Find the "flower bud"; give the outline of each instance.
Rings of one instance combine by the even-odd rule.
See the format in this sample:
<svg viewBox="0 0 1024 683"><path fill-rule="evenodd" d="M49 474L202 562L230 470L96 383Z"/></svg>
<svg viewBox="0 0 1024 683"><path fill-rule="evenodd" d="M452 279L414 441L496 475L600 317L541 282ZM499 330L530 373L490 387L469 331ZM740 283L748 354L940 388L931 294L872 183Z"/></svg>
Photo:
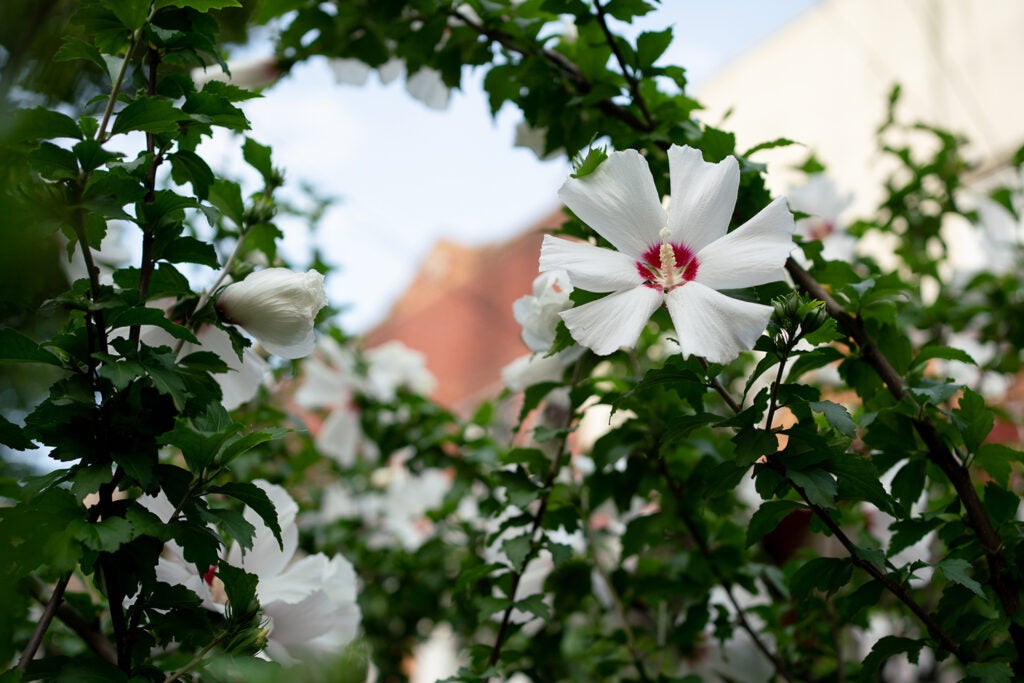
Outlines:
<svg viewBox="0 0 1024 683"><path fill-rule="evenodd" d="M301 358L311 353L315 345L314 318L327 301L323 286L323 275L315 270L297 274L285 268L269 268L252 273L245 280L230 285L221 292L216 307L227 321L242 327L259 340L270 353L289 359Z"/></svg>

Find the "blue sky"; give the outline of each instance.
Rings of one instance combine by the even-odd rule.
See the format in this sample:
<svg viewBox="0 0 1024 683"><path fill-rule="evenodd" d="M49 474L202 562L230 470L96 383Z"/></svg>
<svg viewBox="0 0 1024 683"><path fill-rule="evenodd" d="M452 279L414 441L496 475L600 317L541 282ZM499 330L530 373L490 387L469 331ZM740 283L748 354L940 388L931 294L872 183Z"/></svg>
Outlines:
<svg viewBox="0 0 1024 683"><path fill-rule="evenodd" d="M346 307L339 322L348 333L364 332L385 316L391 304L406 288L432 246L441 238L476 245L503 240L514 235L557 207L556 191L569 172L565 161L539 162L530 151L511 146L519 114L508 106L493 120L480 84L482 73L469 73L445 112L436 112L411 99L400 81L384 86L373 76L365 86L337 85L324 59L302 65L246 108L254 138L273 147L275 164L285 168L290 185L309 181L320 193L338 197L340 202L328 212L315 239L326 260L339 268L328 280L328 292L333 305ZM665 0L660 9L641 19L629 32L674 26L676 38L661 62L685 66L694 91L732 60L816 4L819 0L722 0ZM300 265L307 261L314 240L305 226L285 221L285 251ZM221 139L206 150L210 163L242 174L237 141Z"/></svg>

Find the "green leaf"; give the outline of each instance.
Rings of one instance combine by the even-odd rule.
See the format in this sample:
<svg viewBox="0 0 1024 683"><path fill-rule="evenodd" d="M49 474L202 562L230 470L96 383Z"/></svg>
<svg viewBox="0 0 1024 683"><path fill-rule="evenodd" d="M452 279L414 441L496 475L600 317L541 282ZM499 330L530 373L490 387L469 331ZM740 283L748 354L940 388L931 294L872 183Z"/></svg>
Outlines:
<svg viewBox="0 0 1024 683"><path fill-rule="evenodd" d="M604 148L598 147L589 150L584 158L576 157L573 161L573 171L570 176L577 179L587 176L594 172L597 168L608 156Z"/></svg>
<svg viewBox="0 0 1024 683"><path fill-rule="evenodd" d="M28 337L16 331L12 328L0 328L0 363L22 363L27 362L51 364L60 367L62 363L58 357L42 348L35 342Z"/></svg>
<svg viewBox="0 0 1024 683"><path fill-rule="evenodd" d="M100 552L113 552L133 539L135 535L132 525L127 519L119 517L111 517L94 523L84 522L75 525L75 537L82 541L85 546Z"/></svg>
<svg viewBox="0 0 1024 683"><path fill-rule="evenodd" d="M228 218L239 228L244 227L244 207L241 194L241 189L237 183L223 179L217 178L211 187L208 198L209 202L219 209L224 216Z"/></svg>
<svg viewBox="0 0 1024 683"><path fill-rule="evenodd" d="M968 664L965 671L971 681L976 679L982 683L1012 683L1012 681L1017 680L1012 668L1008 662L973 662Z"/></svg>
<svg viewBox="0 0 1024 683"><path fill-rule="evenodd" d="M971 356L961 349L943 346L927 346L920 351L911 364L912 369L917 367L932 359L953 360L976 366L976 362Z"/></svg>
<svg viewBox="0 0 1024 683"><path fill-rule="evenodd" d="M818 557L807 561L790 577L790 589L793 596L799 598L809 595L812 590L816 589L830 595L846 584L851 577L853 567L848 558L838 558Z"/></svg>
<svg viewBox="0 0 1024 683"><path fill-rule="evenodd" d="M806 470L797 470L787 471L787 476L804 491L810 502L825 508L835 508L834 501L837 494L837 483L830 473L820 468L811 468Z"/></svg>
<svg viewBox="0 0 1024 683"><path fill-rule="evenodd" d="M525 533L508 539L502 544L502 549L511 562L514 569L520 573L524 570L527 557L530 553L533 544L530 533Z"/></svg>
<svg viewBox="0 0 1024 683"><path fill-rule="evenodd" d="M605 6L605 11L614 18L625 22L630 23L634 17L643 16L654 10L653 6L644 0L611 0Z"/></svg>
<svg viewBox="0 0 1024 683"><path fill-rule="evenodd" d="M255 612L258 607L256 599L256 590L258 582L258 577L230 564L222 559L218 564L216 574L222 580L229 603L235 615L243 615Z"/></svg>
<svg viewBox="0 0 1024 683"><path fill-rule="evenodd" d="M921 540L927 534L940 526L942 522L938 517L924 517L899 520L890 525L889 529L893 532L887 553L891 557Z"/></svg>
<svg viewBox="0 0 1024 683"><path fill-rule="evenodd" d="M673 38L673 29L670 27L661 31L649 31L641 33L637 39L637 52L638 65L641 70L645 70L652 66L662 55L672 42Z"/></svg>
<svg viewBox="0 0 1024 683"><path fill-rule="evenodd" d="M23 433L22 428L6 419L3 415L0 415L0 443L9 448L20 451L35 448L36 444Z"/></svg>
<svg viewBox="0 0 1024 683"><path fill-rule="evenodd" d="M205 161L194 152L186 150L181 150L167 156L172 168L172 178L177 184L191 183L195 194L200 200L208 197L209 190L215 179L213 171Z"/></svg>
<svg viewBox="0 0 1024 683"><path fill-rule="evenodd" d="M188 115L178 110L168 100L143 96L130 103L119 112L112 127L112 134L118 134L136 130L157 134L164 133L176 133L180 122L191 119Z"/></svg>
<svg viewBox="0 0 1024 683"><path fill-rule="evenodd" d="M246 482L228 482L228 483L210 488L210 493L219 493L236 498L248 506L261 517L266 525L271 531L281 547L283 548L283 544L277 512L272 502L264 490L252 483Z"/></svg>
<svg viewBox="0 0 1024 683"><path fill-rule="evenodd" d="M52 59L54 62L58 62L78 60L84 60L92 63L99 67L104 74L108 74L107 64L103 59L99 50L92 44L74 36L67 36L61 46L54 55Z"/></svg>
<svg viewBox="0 0 1024 683"><path fill-rule="evenodd" d="M539 593L515 602L515 607L521 611L528 612L541 619L548 619L550 616L550 608L544 600L544 593Z"/></svg>
<svg viewBox="0 0 1024 683"><path fill-rule="evenodd" d="M859 677L859 682L866 683L875 681L882 667L888 659L896 655L906 653L911 663L917 664L919 654L924 642L896 636L885 636L877 641L868 656L864 659Z"/></svg>
<svg viewBox="0 0 1024 683"><path fill-rule="evenodd" d="M966 387L957 408L953 410L954 422L964 441L965 445L969 452L976 453L979 448L994 426L994 417L992 412L986 405L984 398L978 392Z"/></svg>
<svg viewBox="0 0 1024 683"><path fill-rule="evenodd" d="M219 258L213 245L189 236L182 236L171 241L162 251L161 258L172 263L194 263L208 266L212 268L219 268Z"/></svg>
<svg viewBox="0 0 1024 683"><path fill-rule="evenodd" d="M775 453L778 448L778 441L775 434L760 428L743 427L732 439L735 444L735 464L740 467L747 467L751 465L763 456Z"/></svg>
<svg viewBox="0 0 1024 683"><path fill-rule="evenodd" d="M810 402L809 407L814 411L822 414L828 423L840 433L849 438L855 438L857 428L856 424L844 406L833 402L825 400Z"/></svg>
<svg viewBox="0 0 1024 683"><path fill-rule="evenodd" d="M1024 452L1016 450L1002 444L987 443L980 446L974 460L974 465L983 470L1005 489L1008 485L1013 463L1024 463Z"/></svg>
<svg viewBox="0 0 1024 683"><path fill-rule="evenodd" d="M286 428L273 428L230 438L221 449L218 459L220 465L226 465L240 455L260 444L281 438L288 434L290 430Z"/></svg>
<svg viewBox="0 0 1024 683"><path fill-rule="evenodd" d="M873 504L881 510L894 515L896 511L893 499L885 490L880 480L880 476L874 464L869 458L851 453L844 453L833 460L829 466L838 479L838 494L842 499L851 500L865 500Z"/></svg>
<svg viewBox="0 0 1024 683"><path fill-rule="evenodd" d="M899 470L893 479L891 490L894 497L904 509L908 509L921 497L925 484L926 464L923 459L916 459L910 461Z"/></svg>
<svg viewBox="0 0 1024 683"><path fill-rule="evenodd" d="M140 306L117 309L108 312L106 323L110 330L138 325L152 325L162 329L175 338L198 345L199 341L189 329L175 323L166 317L162 310Z"/></svg>
<svg viewBox="0 0 1024 683"><path fill-rule="evenodd" d="M141 28L146 22L149 16L150 0L103 0L102 4L112 11L125 27L132 31Z"/></svg>
<svg viewBox="0 0 1024 683"><path fill-rule="evenodd" d="M984 505L996 528L1009 521L1015 519L1021 500L1018 495L1000 486L994 482L988 482L985 487Z"/></svg>
<svg viewBox="0 0 1024 683"><path fill-rule="evenodd" d="M247 163L260 173L265 183L269 183L274 175L274 173L271 162L271 148L261 144L247 137L242 147L243 157Z"/></svg>
<svg viewBox="0 0 1024 683"><path fill-rule="evenodd" d="M0 140L8 144L12 143L62 138L82 139L83 135L77 123L67 115L40 107L32 109L17 110L11 118L10 127L5 131L0 127Z"/></svg>
<svg viewBox="0 0 1024 683"><path fill-rule="evenodd" d="M760 143L744 152L741 156L748 157L760 151L771 149L784 147L802 144L787 138L782 137Z"/></svg>
<svg viewBox="0 0 1024 683"><path fill-rule="evenodd" d="M746 539L746 546L751 545L759 541L767 534L773 531L779 523L793 511L805 507L801 503L789 500L771 500L763 503L753 514L748 525Z"/></svg>
<svg viewBox="0 0 1024 683"><path fill-rule="evenodd" d="M211 10L217 10L234 7L242 7L241 3L236 0L156 0L155 5L156 9L162 9L166 7L189 8L205 13Z"/></svg>
<svg viewBox="0 0 1024 683"><path fill-rule="evenodd" d="M966 573L971 569L970 563L966 560L958 558L948 558L939 562L936 567L949 581L963 586L983 599L986 597L981 585Z"/></svg>

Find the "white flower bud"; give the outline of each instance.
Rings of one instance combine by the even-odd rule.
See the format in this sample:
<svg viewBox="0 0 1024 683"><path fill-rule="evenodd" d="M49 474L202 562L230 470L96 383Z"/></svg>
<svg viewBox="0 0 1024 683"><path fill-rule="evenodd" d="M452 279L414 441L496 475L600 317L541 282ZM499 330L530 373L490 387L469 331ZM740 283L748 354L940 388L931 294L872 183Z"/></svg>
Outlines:
<svg viewBox="0 0 1024 683"><path fill-rule="evenodd" d="M245 280L228 286L219 297L217 307L227 321L242 327L259 340L270 353L289 359L301 358L311 353L315 345L314 318L327 301L323 286L323 275L315 270L297 274L285 268L268 268L251 274Z"/></svg>
<svg viewBox="0 0 1024 683"><path fill-rule="evenodd" d="M534 294L521 297L513 303L514 318L523 326L522 339L531 351L546 353L553 343L560 312L572 307L570 298L573 288L565 271L550 271L539 275L533 282Z"/></svg>

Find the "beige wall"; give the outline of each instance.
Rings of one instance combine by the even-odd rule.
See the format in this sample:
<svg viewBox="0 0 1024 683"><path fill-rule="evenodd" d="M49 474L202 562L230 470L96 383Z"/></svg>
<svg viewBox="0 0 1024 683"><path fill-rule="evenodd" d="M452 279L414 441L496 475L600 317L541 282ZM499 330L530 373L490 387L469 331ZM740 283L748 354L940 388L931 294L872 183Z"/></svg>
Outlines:
<svg viewBox="0 0 1024 683"><path fill-rule="evenodd" d="M857 193L854 210L870 210L879 196L869 191L885 173L875 153L875 131L885 114L887 92L897 81L903 88L901 111L905 120L923 120L969 135L973 159L989 163L1003 160L1024 142L1024 0L824 0L805 15L739 59L696 94L707 109L702 116L710 125L720 124L726 110L733 110L724 127L737 133L739 150L782 136L806 143L823 160L840 188ZM803 160L807 150L791 148L763 153L759 160L768 162L773 190L782 191L788 179L779 166Z"/></svg>

